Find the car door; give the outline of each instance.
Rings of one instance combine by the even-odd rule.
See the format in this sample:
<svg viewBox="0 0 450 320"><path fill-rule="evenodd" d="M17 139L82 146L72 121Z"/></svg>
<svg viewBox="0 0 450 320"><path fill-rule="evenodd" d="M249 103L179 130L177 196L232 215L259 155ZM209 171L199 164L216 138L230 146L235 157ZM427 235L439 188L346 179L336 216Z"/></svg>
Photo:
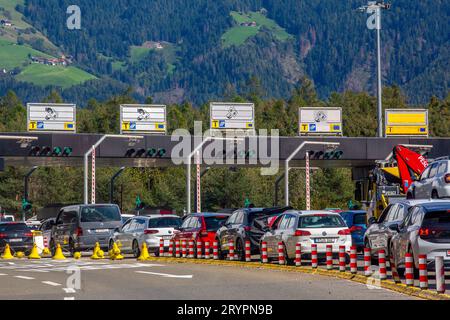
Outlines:
<svg viewBox="0 0 450 320"><path fill-rule="evenodd" d="M291 215L287 214L284 214L279 223L276 229L274 229L273 237L271 242L271 246L272 250L274 256L278 256L278 243L282 241L282 237L284 234L288 225L289 221Z"/></svg>
<svg viewBox="0 0 450 320"><path fill-rule="evenodd" d="M410 212L404 221L400 226L399 234L397 235L398 239L398 246L397 261L399 265L404 265L405 259L405 255L408 251L409 246L410 242L410 237L411 233L417 231L420 227L420 221L418 226L417 224L420 219L420 207L412 207Z"/></svg>
<svg viewBox="0 0 450 320"><path fill-rule="evenodd" d="M129 220L128 220L126 224L122 230L119 237L121 243L124 250L129 251L132 249L132 245L133 233L137 227L136 220L137 219L133 218Z"/></svg>
<svg viewBox="0 0 450 320"><path fill-rule="evenodd" d="M62 246L67 246L69 242L70 232L70 210L68 209L63 209L58 216L56 223L55 230L55 234L54 238L55 240L55 244L59 244Z"/></svg>
<svg viewBox="0 0 450 320"><path fill-rule="evenodd" d="M295 236L295 232L297 228L298 222L297 216L292 214L289 214L289 219L286 226L285 230L282 236L282 240L285 244L288 257L288 258L292 258L295 254L296 244Z"/></svg>
<svg viewBox="0 0 450 320"><path fill-rule="evenodd" d="M390 240L391 232L390 226L395 223L395 221L399 208L399 204L394 204L389 211L383 223L381 224L377 234L376 240L377 246L377 250L379 250L383 249L387 254L389 241Z"/></svg>
<svg viewBox="0 0 450 320"><path fill-rule="evenodd" d="M280 226L280 224L283 219L285 215L284 214L280 216L279 216L272 225L272 227L266 232L264 236L264 240L267 244L267 248L268 256L275 256L277 252L276 248L277 242L276 237L276 233L278 229Z"/></svg>
<svg viewBox="0 0 450 320"><path fill-rule="evenodd" d="M235 211L227 220L223 226L221 228L220 237L219 239L222 250L226 250L228 249L228 245L230 238L230 231L233 227L234 226L234 222L240 211Z"/></svg>
<svg viewBox="0 0 450 320"><path fill-rule="evenodd" d="M125 240L125 236L130 229L131 225L132 225L133 219L128 219L123 225L120 230L121 231L115 232L114 237L114 241L116 242L120 242L121 246L121 250L130 250L130 248L126 246L127 241Z"/></svg>
<svg viewBox="0 0 450 320"><path fill-rule="evenodd" d="M428 178L425 181L422 187L423 193L423 198L427 198L425 199L431 198L431 196L433 184L434 179L437 175L440 163L438 162L432 163Z"/></svg>
<svg viewBox="0 0 450 320"><path fill-rule="evenodd" d="M376 252L379 248L380 244L380 233L383 231L384 225L388 216L390 212L394 206L393 204L389 204L385 209L380 216L377 222L374 223L370 225L366 232L366 237L369 242L370 247L372 250L372 252Z"/></svg>
<svg viewBox="0 0 450 320"><path fill-rule="evenodd" d="M430 170L431 167L429 165L423 172L417 181L414 182L415 186L413 191L414 197L414 198L419 199L425 198L425 194L424 187L426 185L428 177Z"/></svg>

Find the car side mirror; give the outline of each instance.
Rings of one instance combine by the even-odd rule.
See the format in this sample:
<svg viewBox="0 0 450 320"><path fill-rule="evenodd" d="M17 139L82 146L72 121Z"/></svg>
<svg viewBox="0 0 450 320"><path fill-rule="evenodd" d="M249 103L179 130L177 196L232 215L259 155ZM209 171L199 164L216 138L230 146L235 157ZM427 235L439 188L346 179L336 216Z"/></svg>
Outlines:
<svg viewBox="0 0 450 320"><path fill-rule="evenodd" d="M399 225L395 223L396 224L393 224L389 225L389 229L393 231L399 232Z"/></svg>
<svg viewBox="0 0 450 320"><path fill-rule="evenodd" d="M370 217L368 220L368 224L371 225L376 223L377 221L378 220L374 217Z"/></svg>
<svg viewBox="0 0 450 320"><path fill-rule="evenodd" d="M116 227L114 230L114 232L120 232L122 228L120 227Z"/></svg>

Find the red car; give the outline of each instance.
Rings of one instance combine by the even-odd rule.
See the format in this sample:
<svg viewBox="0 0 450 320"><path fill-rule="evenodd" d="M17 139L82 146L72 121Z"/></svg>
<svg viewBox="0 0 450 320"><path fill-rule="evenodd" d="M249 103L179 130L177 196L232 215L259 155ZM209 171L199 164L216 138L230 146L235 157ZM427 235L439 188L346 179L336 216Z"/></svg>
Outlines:
<svg viewBox="0 0 450 320"><path fill-rule="evenodd" d="M209 241L211 248L215 239L216 232L228 218L229 218L230 214L222 213L193 213L185 217L181 226L174 233L173 240L178 241L182 240L186 240L188 245L188 240L194 240L195 244L199 239L202 242L203 246L206 241Z"/></svg>

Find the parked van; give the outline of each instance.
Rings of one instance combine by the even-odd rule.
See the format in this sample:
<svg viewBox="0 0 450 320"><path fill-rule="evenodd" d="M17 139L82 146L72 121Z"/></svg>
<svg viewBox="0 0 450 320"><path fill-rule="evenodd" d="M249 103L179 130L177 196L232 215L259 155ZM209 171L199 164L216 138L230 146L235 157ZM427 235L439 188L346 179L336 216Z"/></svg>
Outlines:
<svg viewBox="0 0 450 320"><path fill-rule="evenodd" d="M109 240L112 236L114 230L122 225L122 220L120 210L118 206L114 204L90 204L88 205L74 205L61 208L60 212L53 223L51 235L50 246L52 253L54 253L58 242L63 249L69 250L72 254L76 251L92 250L97 241L103 250L107 250Z"/></svg>

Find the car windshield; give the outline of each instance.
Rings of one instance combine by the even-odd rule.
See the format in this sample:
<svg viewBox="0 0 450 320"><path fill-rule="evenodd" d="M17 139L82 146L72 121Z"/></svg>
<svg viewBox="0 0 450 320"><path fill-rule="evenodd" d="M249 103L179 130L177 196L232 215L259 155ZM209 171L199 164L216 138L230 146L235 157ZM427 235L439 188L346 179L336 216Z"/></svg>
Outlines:
<svg viewBox="0 0 450 320"><path fill-rule="evenodd" d="M210 217L205 217L206 229L207 230L218 230L220 227L221 222L226 220L230 216L212 216Z"/></svg>
<svg viewBox="0 0 450 320"><path fill-rule="evenodd" d="M102 222L121 221L121 216L118 207L114 206L94 206L92 207L83 207L81 213L81 222Z"/></svg>
<svg viewBox="0 0 450 320"><path fill-rule="evenodd" d="M300 217L298 225L298 228L338 228L346 226L344 222L340 216L334 215L320 214L315 215L311 215Z"/></svg>
<svg viewBox="0 0 450 320"><path fill-rule="evenodd" d="M441 211L435 211L427 212L422 223L422 227L428 228L439 227L439 229L443 229L450 230L450 210L443 210Z"/></svg>
<svg viewBox="0 0 450 320"><path fill-rule="evenodd" d="M353 224L366 224L366 215L364 214L356 214L355 216L354 214L353 220Z"/></svg>
<svg viewBox="0 0 450 320"><path fill-rule="evenodd" d="M13 218L11 217L2 217L1 219L0 217L0 222L13 222Z"/></svg>
<svg viewBox="0 0 450 320"><path fill-rule="evenodd" d="M159 218L154 218L149 220L148 224L148 228L172 228L179 227L181 224L181 218L175 217L163 217Z"/></svg>
<svg viewBox="0 0 450 320"><path fill-rule="evenodd" d="M0 232L30 232L30 230L26 224L22 224L13 223L9 224L4 224L0 225Z"/></svg>

